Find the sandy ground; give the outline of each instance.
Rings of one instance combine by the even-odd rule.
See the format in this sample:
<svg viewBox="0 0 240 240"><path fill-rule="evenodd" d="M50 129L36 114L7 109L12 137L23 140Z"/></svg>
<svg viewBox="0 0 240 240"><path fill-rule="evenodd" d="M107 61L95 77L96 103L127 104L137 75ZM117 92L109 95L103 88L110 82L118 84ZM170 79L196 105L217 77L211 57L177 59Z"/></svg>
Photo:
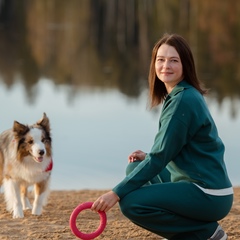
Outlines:
<svg viewBox="0 0 240 240"><path fill-rule="evenodd" d="M88 201L93 201L101 194L107 192L100 190L81 190L79 191L52 191L49 197L48 203L45 207L42 216L32 216L30 211L26 211L24 219L12 219L11 214L6 211L3 195L4 194L0 193L0 239L3 240L28 239L26 240L47 239L55 240L64 239L79 239L73 235L69 227L69 219L72 212L79 204ZM150 240L161 239L163 238L144 230L134 225L121 214L118 205L117 205L107 213L107 225L104 231L97 239L125 240L136 239L142 240L146 239ZM220 222L222 226L228 234L229 240L233 239L240 240L240 188L235 188L235 200L230 214ZM81 218L76 221L81 224L81 229L85 232L95 231L99 223L99 215L88 210L86 210L81 213Z"/></svg>

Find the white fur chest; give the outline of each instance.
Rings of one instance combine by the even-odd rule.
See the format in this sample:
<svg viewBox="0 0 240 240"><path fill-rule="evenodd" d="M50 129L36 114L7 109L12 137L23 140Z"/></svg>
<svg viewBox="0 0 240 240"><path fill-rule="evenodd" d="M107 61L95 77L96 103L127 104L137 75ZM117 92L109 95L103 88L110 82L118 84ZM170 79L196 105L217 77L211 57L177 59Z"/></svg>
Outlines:
<svg viewBox="0 0 240 240"><path fill-rule="evenodd" d="M32 158L32 157L29 156L24 158L22 162L13 161L15 162L13 163L15 166L11 168L10 177L17 180L23 181L29 185L31 185L37 182L40 182L47 179L52 171L46 171L46 170L51 162L51 158L45 158L43 162L39 163L35 162Z"/></svg>

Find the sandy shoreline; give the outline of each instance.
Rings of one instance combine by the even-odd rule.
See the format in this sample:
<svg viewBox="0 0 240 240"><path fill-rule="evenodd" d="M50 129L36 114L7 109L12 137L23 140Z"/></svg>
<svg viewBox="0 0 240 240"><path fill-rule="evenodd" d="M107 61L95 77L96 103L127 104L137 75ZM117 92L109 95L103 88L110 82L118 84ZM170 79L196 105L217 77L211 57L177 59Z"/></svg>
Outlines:
<svg viewBox="0 0 240 240"><path fill-rule="evenodd" d="M72 233L69 227L69 218L74 208L81 203L88 201L94 201L98 196L107 191L101 190L81 190L77 191L52 191L49 197L48 203L44 210L43 215L39 217L32 216L29 211L25 212L25 219L12 219L11 215L6 211L2 192L0 196L0 240L13 240L18 239L25 240L48 239L54 240L65 239L63 240L78 239ZM116 240L136 239L143 240L148 239L152 240L163 239L155 234L152 234L134 225L122 215L117 205L107 213L107 225L104 231L97 239ZM229 215L220 222L223 227L229 236L228 240L234 239L239 240L240 238L240 188L234 188L235 195L233 207ZM81 225L85 230L83 231L94 231L99 223L99 218L89 210L87 210L81 213Z"/></svg>

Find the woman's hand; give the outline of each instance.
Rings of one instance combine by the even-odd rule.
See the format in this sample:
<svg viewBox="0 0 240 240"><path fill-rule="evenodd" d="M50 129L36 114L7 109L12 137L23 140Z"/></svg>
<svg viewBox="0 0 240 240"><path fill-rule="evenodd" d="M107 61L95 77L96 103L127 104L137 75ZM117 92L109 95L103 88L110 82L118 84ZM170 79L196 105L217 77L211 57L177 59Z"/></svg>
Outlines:
<svg viewBox="0 0 240 240"><path fill-rule="evenodd" d="M103 211L107 212L109 210L120 200L116 193L112 192L114 191L109 191L98 198L93 204L91 208L91 210L98 212L99 211Z"/></svg>
<svg viewBox="0 0 240 240"><path fill-rule="evenodd" d="M146 153L140 150L138 150L132 153L128 156L128 160L129 164L130 162L139 161L139 160L141 161L145 159L146 155Z"/></svg>

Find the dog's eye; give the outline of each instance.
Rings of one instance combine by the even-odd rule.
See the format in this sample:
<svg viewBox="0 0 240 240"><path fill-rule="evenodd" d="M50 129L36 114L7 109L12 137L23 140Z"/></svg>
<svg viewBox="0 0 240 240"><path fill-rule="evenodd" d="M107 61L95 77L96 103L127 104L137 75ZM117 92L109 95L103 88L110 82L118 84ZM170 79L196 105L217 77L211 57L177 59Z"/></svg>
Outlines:
<svg viewBox="0 0 240 240"><path fill-rule="evenodd" d="M33 140L29 140L28 143L29 144L33 144Z"/></svg>

